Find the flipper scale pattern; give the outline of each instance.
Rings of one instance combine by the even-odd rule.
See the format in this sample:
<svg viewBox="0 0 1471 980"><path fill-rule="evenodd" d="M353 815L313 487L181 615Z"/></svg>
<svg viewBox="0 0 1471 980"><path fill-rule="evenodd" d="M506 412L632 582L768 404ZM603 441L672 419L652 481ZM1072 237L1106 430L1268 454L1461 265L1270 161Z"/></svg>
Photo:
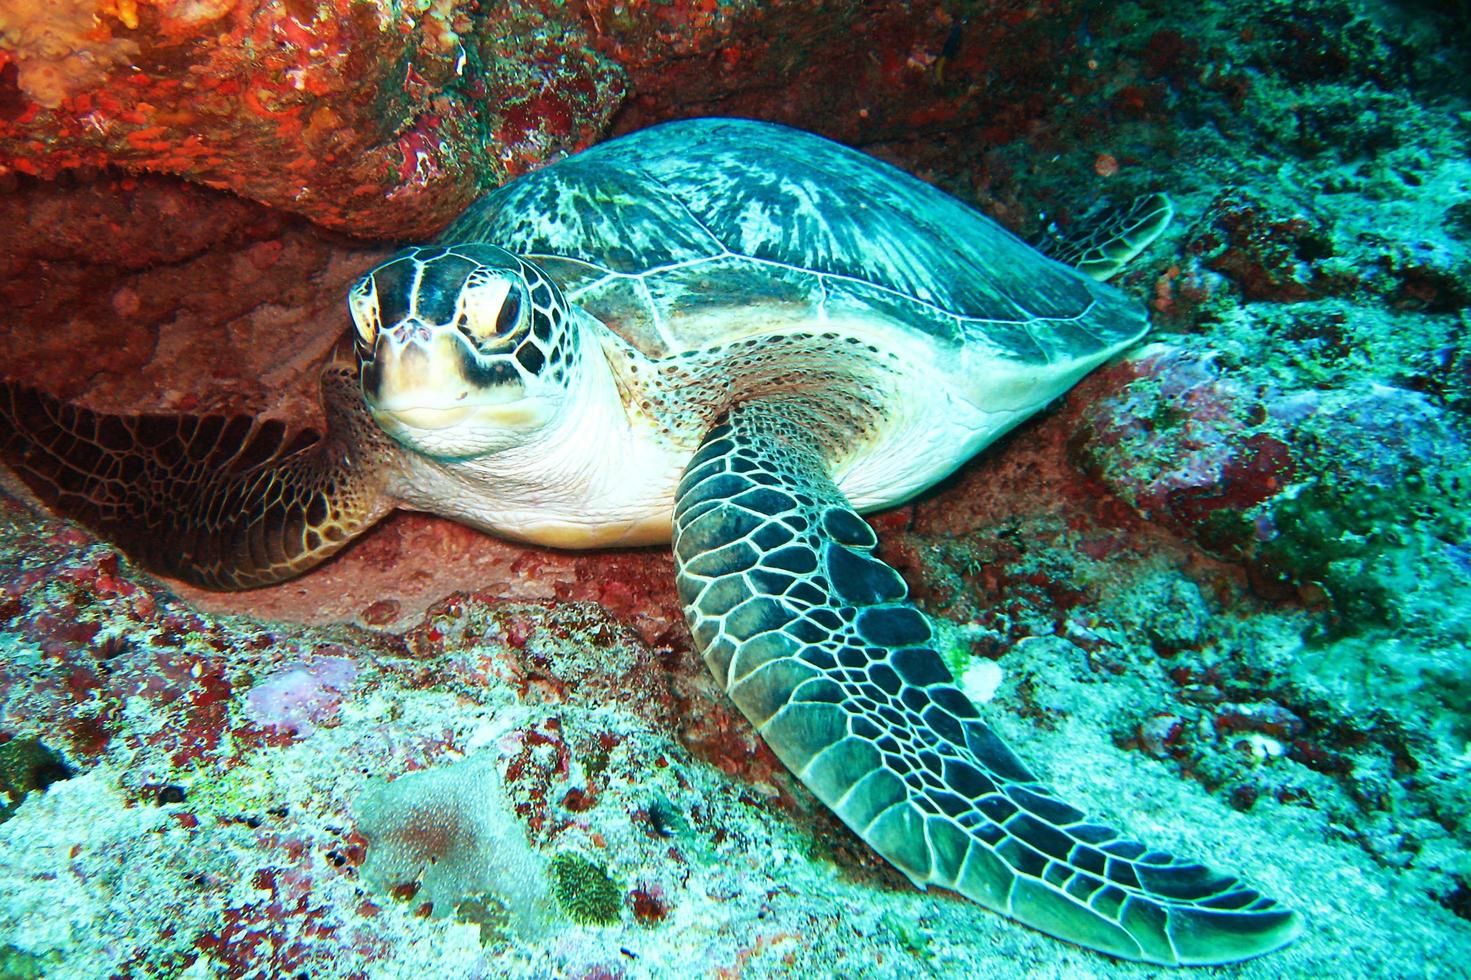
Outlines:
<svg viewBox="0 0 1471 980"><path fill-rule="evenodd" d="M1299 916L1234 877L1143 847L1057 798L981 719L977 710L951 682L927 619L908 602L903 579L871 553L877 539L835 487L815 428L794 422L782 407L753 403L737 407L706 438L678 488L674 524L679 589L695 637L713 673L786 765L872 847L922 887L936 883L1045 932L1124 958L1172 965L1229 962L1266 952L1290 941L1300 929Z"/></svg>
<svg viewBox="0 0 1471 980"><path fill-rule="evenodd" d="M44 503L114 541L144 568L207 588L233 590L264 586L298 575L329 557L393 507L384 492L396 456L387 438L367 417L350 363L329 365L321 380L329 424L326 438L308 430L290 436L282 422L241 416L109 415L68 404L16 382L0 382L0 459Z"/></svg>

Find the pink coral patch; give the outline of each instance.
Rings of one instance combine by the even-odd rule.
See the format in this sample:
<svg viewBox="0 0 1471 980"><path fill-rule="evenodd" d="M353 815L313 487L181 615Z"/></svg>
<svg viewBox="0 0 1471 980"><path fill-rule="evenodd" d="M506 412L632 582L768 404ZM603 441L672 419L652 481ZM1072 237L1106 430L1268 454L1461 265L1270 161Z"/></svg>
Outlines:
<svg viewBox="0 0 1471 980"><path fill-rule="evenodd" d="M305 663L293 664L270 676L254 687L246 697L245 716L257 725L285 730L300 736L310 735L317 726L333 718L357 676L357 667L351 660L340 657L324 657Z"/></svg>

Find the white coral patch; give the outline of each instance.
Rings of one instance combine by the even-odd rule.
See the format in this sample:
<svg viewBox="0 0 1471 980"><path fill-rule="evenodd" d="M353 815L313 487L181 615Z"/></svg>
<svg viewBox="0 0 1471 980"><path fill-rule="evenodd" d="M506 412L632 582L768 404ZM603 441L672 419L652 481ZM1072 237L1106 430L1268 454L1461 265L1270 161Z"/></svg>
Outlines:
<svg viewBox="0 0 1471 980"><path fill-rule="evenodd" d="M977 659L964 669L959 680L959 685L966 696L975 704L982 704L993 699L1003 679L1003 671L995 661L984 659Z"/></svg>

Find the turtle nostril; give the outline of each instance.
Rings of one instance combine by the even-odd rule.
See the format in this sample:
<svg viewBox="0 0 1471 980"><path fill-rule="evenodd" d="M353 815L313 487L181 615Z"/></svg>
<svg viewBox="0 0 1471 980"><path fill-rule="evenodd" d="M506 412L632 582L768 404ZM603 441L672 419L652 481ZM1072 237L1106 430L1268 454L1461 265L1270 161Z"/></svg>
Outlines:
<svg viewBox="0 0 1471 980"><path fill-rule="evenodd" d="M394 342L400 346L411 344L427 346L432 335L432 330L430 326L417 318L410 318L399 321L389 333Z"/></svg>

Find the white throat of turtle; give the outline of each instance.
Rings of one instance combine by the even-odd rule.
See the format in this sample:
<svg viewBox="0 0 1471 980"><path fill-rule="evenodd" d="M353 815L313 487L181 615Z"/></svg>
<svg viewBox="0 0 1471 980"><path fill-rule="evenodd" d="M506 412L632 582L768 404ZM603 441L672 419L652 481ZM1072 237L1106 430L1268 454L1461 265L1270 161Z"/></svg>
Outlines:
<svg viewBox="0 0 1471 980"><path fill-rule="evenodd" d="M608 547L658 543L669 540L672 494L683 459L635 430L600 341L607 328L575 306L569 311L568 330L577 330L576 342L580 355L568 371L566 398L552 417L518 443L492 453L459 459L437 459L410 453L402 483L393 489L404 506L446 515L500 536L562 548Z"/></svg>

